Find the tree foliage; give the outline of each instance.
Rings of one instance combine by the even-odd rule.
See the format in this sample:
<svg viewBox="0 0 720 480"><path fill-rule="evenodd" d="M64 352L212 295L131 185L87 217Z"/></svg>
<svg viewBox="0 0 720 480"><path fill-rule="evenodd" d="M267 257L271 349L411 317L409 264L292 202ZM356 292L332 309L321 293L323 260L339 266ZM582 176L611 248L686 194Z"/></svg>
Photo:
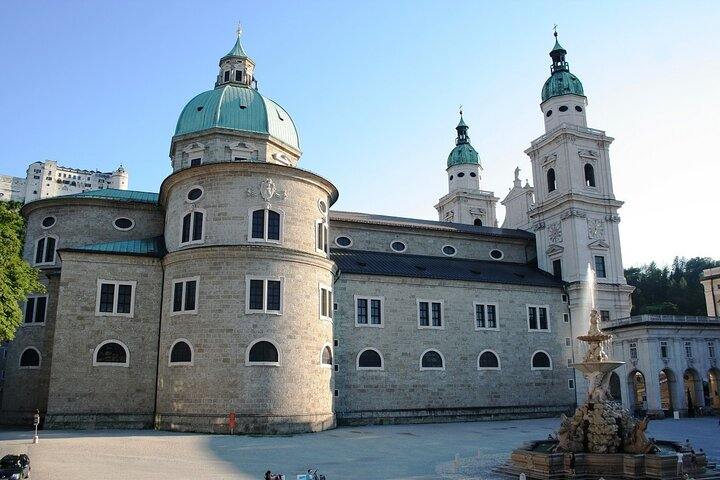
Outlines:
<svg viewBox="0 0 720 480"><path fill-rule="evenodd" d="M20 205L16 202L0 202L0 341L14 339L16 329L22 322L22 312L19 303L25 301L27 294L45 291L44 286L39 282L38 271L22 259L22 253L24 234L24 221L19 212Z"/></svg>
<svg viewBox="0 0 720 480"><path fill-rule="evenodd" d="M702 270L714 267L720 266L720 261L709 258L696 257L688 260L682 257L675 257L671 266L658 267L655 262L639 267L631 267L625 270L625 276L628 283L636 288L633 294L633 302L632 315L647 314L688 315L707 316L705 299L703 287L700 281Z"/></svg>

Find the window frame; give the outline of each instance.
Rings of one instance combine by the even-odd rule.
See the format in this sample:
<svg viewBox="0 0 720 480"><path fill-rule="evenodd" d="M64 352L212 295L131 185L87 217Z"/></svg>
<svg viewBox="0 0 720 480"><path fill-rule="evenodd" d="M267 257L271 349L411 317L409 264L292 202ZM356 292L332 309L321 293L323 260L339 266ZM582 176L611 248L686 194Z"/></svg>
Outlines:
<svg viewBox="0 0 720 480"><path fill-rule="evenodd" d="M594 255L594 267L596 278L607 278L607 267L606 260L604 255ZM598 268L600 264L601 268Z"/></svg>
<svg viewBox="0 0 720 480"><path fill-rule="evenodd" d="M443 354L438 350L434 348L429 348L421 353L419 360L419 367L420 371L445 371L446 361ZM437 353L440 357L442 363L441 367L423 367L423 360L426 354L430 352Z"/></svg>
<svg viewBox="0 0 720 480"><path fill-rule="evenodd" d="M384 296L377 296L355 295L353 303L354 309L355 327L360 327L383 328L385 323L384 316ZM367 300L366 311L367 323L359 323L358 318L358 300ZM379 323L372 323L372 301L380 301Z"/></svg>
<svg viewBox="0 0 720 480"><path fill-rule="evenodd" d="M28 346L23 349L18 358L18 369L25 370L40 369L42 366L42 355L39 349L33 346ZM32 350L36 352L38 356L38 365L27 365L23 366L22 361L23 357L28 350Z"/></svg>
<svg viewBox="0 0 720 480"><path fill-rule="evenodd" d="M318 293L319 319L333 322L333 308L334 304L333 291L332 287L326 285L321 283L318 287ZM325 308L326 313L327 314L323 315L323 308ZM323 293L325 293L325 297L323 300Z"/></svg>
<svg viewBox="0 0 720 480"><path fill-rule="evenodd" d="M37 267L54 265L56 262L58 242L58 237L55 235L43 235L35 241L35 247L33 250L33 266L39 266ZM52 260L47 260L48 254L48 239L53 239ZM42 249L42 259L39 263L37 260L38 254L38 250L40 247L40 242L44 242Z"/></svg>
<svg viewBox="0 0 720 480"><path fill-rule="evenodd" d="M478 355L476 359L476 367L478 371L493 370L501 370L501 361L500 357L497 352L492 349L483 349ZM484 367L480 366L480 359L484 353L490 353L494 355L497 361L497 367Z"/></svg>
<svg viewBox="0 0 720 480"><path fill-rule="evenodd" d="M526 304L526 316L528 332L544 332L551 333L551 318L549 305L547 304L542 305L538 304ZM536 316L537 328L531 328L530 309L536 309ZM545 311L547 326L545 329L541 328L540 313L541 309L544 309Z"/></svg>
<svg viewBox="0 0 720 480"><path fill-rule="evenodd" d="M629 342L629 358L632 360L638 360L638 346L637 342Z"/></svg>
<svg viewBox="0 0 720 480"><path fill-rule="evenodd" d="M671 358L670 351L670 346L669 342L665 341L660 341L659 344L659 354L661 359L667 359Z"/></svg>
<svg viewBox="0 0 720 480"><path fill-rule="evenodd" d="M246 282L245 309L245 314L260 314L283 315L284 309L284 277L269 277L246 275ZM252 281L263 281L263 309L253 309L250 307L251 303L251 287ZM268 282L272 282L280 282L280 287L279 310L272 310L268 309Z"/></svg>
<svg viewBox="0 0 720 480"><path fill-rule="evenodd" d="M693 341L689 341L685 340L687 341L683 341L683 345L685 354L685 358L690 359L694 358L693 355Z"/></svg>
<svg viewBox="0 0 720 480"><path fill-rule="evenodd" d="M284 211L279 209L271 208L265 206L257 207L248 208L248 242L259 243L269 243L282 244L284 237ZM273 212L279 215L278 239L272 239L268 238L269 226L269 212ZM254 213L257 211L263 211L263 226L262 224L263 233L263 237L253 237L253 227Z"/></svg>
<svg viewBox="0 0 720 480"><path fill-rule="evenodd" d="M531 356L530 361L531 371L549 371L553 370L553 363L552 358L548 352L544 350L540 349L533 352ZM548 358L549 362L549 367L534 367L534 359L538 353L544 354Z"/></svg>
<svg viewBox="0 0 720 480"><path fill-rule="evenodd" d="M186 314L198 314L199 294L200 276L196 276L194 277L189 277L176 279L172 279L171 286L170 316ZM185 309L187 300L187 283L195 281L195 290L194 309L187 310ZM181 310L175 310L175 305L176 285L181 283L183 284L181 302Z"/></svg>
<svg viewBox="0 0 720 480"><path fill-rule="evenodd" d="M319 363L322 368L327 368L332 370L334 367L334 362L335 358L334 353L332 347L329 343L325 343L320 351L320 358ZM329 350L330 354L330 363L323 363L323 356L326 350Z"/></svg>
<svg viewBox="0 0 720 480"><path fill-rule="evenodd" d="M95 347L92 358L93 366L104 367L123 367L127 368L130 364L130 353L129 349L125 343L119 340L115 339L109 339L102 342ZM120 345L125 351L126 356L126 360L124 363L116 362L97 362L97 355L100 349L105 345L111 343L115 343Z"/></svg>
<svg viewBox="0 0 720 480"><path fill-rule="evenodd" d="M320 253L326 256L329 255L329 225L326 219L325 218L321 219L317 219L315 222L315 249L316 253ZM323 248L318 248L319 245Z"/></svg>
<svg viewBox="0 0 720 480"><path fill-rule="evenodd" d="M484 302L474 301L473 306L474 326L476 331L498 331L499 329L498 304L493 302ZM495 325L494 327L484 326L485 327L478 326L478 320L477 316L478 310L478 306L482 306L483 310L484 322L489 325L488 314L488 307L493 307L495 320L494 318Z"/></svg>
<svg viewBox="0 0 720 480"><path fill-rule="evenodd" d="M444 313L444 300L416 299L416 303L417 323L418 329L423 329L442 330L445 328ZM421 304L427 304L428 321L428 325L422 325L421 310ZM434 306L439 304L439 325L433 325L434 317Z"/></svg>
<svg viewBox="0 0 720 480"><path fill-rule="evenodd" d="M194 366L195 354L193 344L189 340L185 338L178 338L171 344L168 353L168 367ZM190 353L191 357L189 362L172 362L172 353L175 346L181 342L187 344L190 349Z"/></svg>
<svg viewBox="0 0 720 480"><path fill-rule="evenodd" d="M252 341L247 347L245 353L245 366L265 366L278 367L282 366L282 351L277 343L271 339L266 337L262 337ZM250 353L253 347L260 342L265 342L269 343L274 346L278 356L277 362L250 362Z"/></svg>
<svg viewBox="0 0 720 480"><path fill-rule="evenodd" d="M136 298L136 293L137 281L123 280L117 280L97 279L96 288L96 294L95 317L104 317L108 316L115 317L119 317L134 318L134 306ZM118 313L117 310L119 299L119 286L122 285L127 286L128 284L131 288L130 311L126 313ZM113 296L113 310L109 312L100 311L102 290L102 286L106 284L114 285Z"/></svg>
<svg viewBox="0 0 720 480"><path fill-rule="evenodd" d="M205 226L207 215L205 209L195 208L188 211L183 215L179 233L179 246L184 246L204 243L205 239ZM202 214L202 219L200 229L200 239L195 239L193 238L195 230L196 220L196 214ZM188 239L187 241L183 241L185 219L190 216Z"/></svg>
<svg viewBox="0 0 720 480"><path fill-rule="evenodd" d="M39 295L27 295L26 300L23 304L22 311L22 326L40 326L44 326L47 320L48 306L49 298L47 294L43 294ZM44 308L43 310L42 321L36 321L37 316L37 299L44 298L45 300ZM33 309L32 314L33 318L29 323L26 319L27 313L27 307L32 299Z"/></svg>
<svg viewBox="0 0 720 480"><path fill-rule="evenodd" d="M366 347L357 354L355 363L357 371L385 371L385 361L381 351L373 347ZM367 351L373 351L379 355L380 359L380 363L381 363L380 367L364 367L359 365L359 361L362 354Z"/></svg>

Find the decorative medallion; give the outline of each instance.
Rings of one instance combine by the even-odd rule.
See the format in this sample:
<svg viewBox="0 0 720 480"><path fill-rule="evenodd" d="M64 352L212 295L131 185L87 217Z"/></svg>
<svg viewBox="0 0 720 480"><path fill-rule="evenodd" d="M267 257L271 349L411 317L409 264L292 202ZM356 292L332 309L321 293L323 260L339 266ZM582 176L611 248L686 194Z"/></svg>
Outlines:
<svg viewBox="0 0 720 480"><path fill-rule="evenodd" d="M602 239L604 236L604 224L602 220L598 219L587 219L588 227L588 239Z"/></svg>
<svg viewBox="0 0 720 480"><path fill-rule="evenodd" d="M548 232L551 243L562 243L563 240L562 235L562 227L561 222L555 222L557 223L550 224L548 228Z"/></svg>
<svg viewBox="0 0 720 480"><path fill-rule="evenodd" d="M259 184L258 189L260 197L265 201L268 206L270 206L270 200L274 198L285 199L287 196L287 192L283 190L281 191L276 191L276 187L274 183L271 178L266 178ZM247 188L246 195L249 197L255 197L259 194L251 188Z"/></svg>
<svg viewBox="0 0 720 480"><path fill-rule="evenodd" d="M533 229L534 231L538 231L544 229L545 227L545 222L541 221L538 222L537 222L533 225Z"/></svg>

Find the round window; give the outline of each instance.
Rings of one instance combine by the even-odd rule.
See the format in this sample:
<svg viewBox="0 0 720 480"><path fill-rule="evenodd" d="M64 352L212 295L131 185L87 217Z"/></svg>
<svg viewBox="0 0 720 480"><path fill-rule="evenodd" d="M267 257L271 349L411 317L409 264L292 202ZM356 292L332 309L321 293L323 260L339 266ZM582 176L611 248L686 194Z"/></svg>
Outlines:
<svg viewBox="0 0 720 480"><path fill-rule="evenodd" d="M456 248L450 245L445 245L444 247L443 245L442 251L445 255L450 256L454 256L456 253Z"/></svg>
<svg viewBox="0 0 720 480"><path fill-rule="evenodd" d="M327 212L327 205L325 201L321 199L319 200L318 201L318 207L321 213L326 214Z"/></svg>
<svg viewBox="0 0 720 480"><path fill-rule="evenodd" d="M578 112L582 112L583 111L582 107L578 106L575 106L575 110Z"/></svg>
<svg viewBox="0 0 720 480"><path fill-rule="evenodd" d="M56 218L53 216L48 216L44 218L43 218L41 222L42 227L45 228L49 228L53 226L56 222Z"/></svg>
<svg viewBox="0 0 720 480"><path fill-rule="evenodd" d="M401 252L405 251L407 247L405 243L401 241L393 241L391 244L391 249L396 252Z"/></svg>
<svg viewBox="0 0 720 480"><path fill-rule="evenodd" d="M133 228L134 224L133 220L123 217L119 217L121 218L117 218L114 222L114 226L119 230L129 230Z"/></svg>
<svg viewBox="0 0 720 480"><path fill-rule="evenodd" d="M552 110L548 110L546 113L546 117L550 117L552 114Z"/></svg>
<svg viewBox="0 0 720 480"><path fill-rule="evenodd" d="M344 236L340 236L335 239L336 246L337 245L341 247L348 247L352 245L352 241L350 237Z"/></svg>
<svg viewBox="0 0 720 480"><path fill-rule="evenodd" d="M559 111L564 112L568 110L568 107L564 105L559 107Z"/></svg>
<svg viewBox="0 0 720 480"><path fill-rule="evenodd" d="M197 187L190 190L187 195L187 199L192 202L192 201L196 201L202 197L203 193L204 193L202 189L198 187Z"/></svg>
<svg viewBox="0 0 720 480"><path fill-rule="evenodd" d="M498 260L502 259L504 256L503 252L497 249L493 249L490 253L491 258Z"/></svg>

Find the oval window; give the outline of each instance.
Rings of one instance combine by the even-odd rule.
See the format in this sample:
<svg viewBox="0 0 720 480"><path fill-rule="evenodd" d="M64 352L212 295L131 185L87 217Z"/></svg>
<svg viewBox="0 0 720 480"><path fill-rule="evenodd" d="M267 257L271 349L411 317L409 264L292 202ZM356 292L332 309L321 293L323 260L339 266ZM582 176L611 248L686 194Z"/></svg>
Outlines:
<svg viewBox="0 0 720 480"><path fill-rule="evenodd" d="M197 187L190 190L187 195L187 199L190 201L195 201L201 198L204 192L201 188Z"/></svg>
<svg viewBox="0 0 720 480"><path fill-rule="evenodd" d="M114 225L118 230L129 230L133 228L134 224L133 220L124 217L121 217L116 219L115 218Z"/></svg>
<svg viewBox="0 0 720 480"><path fill-rule="evenodd" d="M464 177L465 173L463 172L461 172L457 174L458 178L460 178Z"/></svg>
<svg viewBox="0 0 720 480"><path fill-rule="evenodd" d="M546 117L550 117L552 114L552 110L548 110L546 113Z"/></svg>
<svg viewBox="0 0 720 480"><path fill-rule="evenodd" d="M578 106L575 106L575 110L578 112L582 112L583 111L582 107Z"/></svg>
<svg viewBox="0 0 720 480"><path fill-rule="evenodd" d="M56 218L53 216L48 216L44 218L43 217L41 224L43 228L49 228L53 226L56 222Z"/></svg>
<svg viewBox="0 0 720 480"><path fill-rule="evenodd" d="M451 180L453 180L454 177L452 175L448 178Z"/></svg>
<svg viewBox="0 0 720 480"><path fill-rule="evenodd" d="M563 105L559 107L559 111L564 112L568 110L568 107Z"/></svg>
<svg viewBox="0 0 720 480"><path fill-rule="evenodd" d="M443 245L442 251L445 255L450 256L454 256L456 253L456 248L450 245L445 245L444 247Z"/></svg>
<svg viewBox="0 0 720 480"><path fill-rule="evenodd" d="M391 249L396 252L401 252L405 251L407 247L405 243L401 241L393 241L391 244Z"/></svg>
<svg viewBox="0 0 720 480"><path fill-rule="evenodd" d="M327 205L325 201L321 199L321 200L318 201L318 207L321 213L325 214L326 212L327 214Z"/></svg>
<svg viewBox="0 0 720 480"><path fill-rule="evenodd" d="M471 171L470 176L474 178L475 177L478 175L474 172L472 172Z"/></svg>
<svg viewBox="0 0 720 480"><path fill-rule="evenodd" d="M344 236L340 236L335 239L336 246L337 245L341 247L348 247L352 245L352 241L350 237Z"/></svg>
<svg viewBox="0 0 720 480"><path fill-rule="evenodd" d="M503 252L497 249L493 249L490 253L491 258L498 260L502 259L504 256Z"/></svg>

